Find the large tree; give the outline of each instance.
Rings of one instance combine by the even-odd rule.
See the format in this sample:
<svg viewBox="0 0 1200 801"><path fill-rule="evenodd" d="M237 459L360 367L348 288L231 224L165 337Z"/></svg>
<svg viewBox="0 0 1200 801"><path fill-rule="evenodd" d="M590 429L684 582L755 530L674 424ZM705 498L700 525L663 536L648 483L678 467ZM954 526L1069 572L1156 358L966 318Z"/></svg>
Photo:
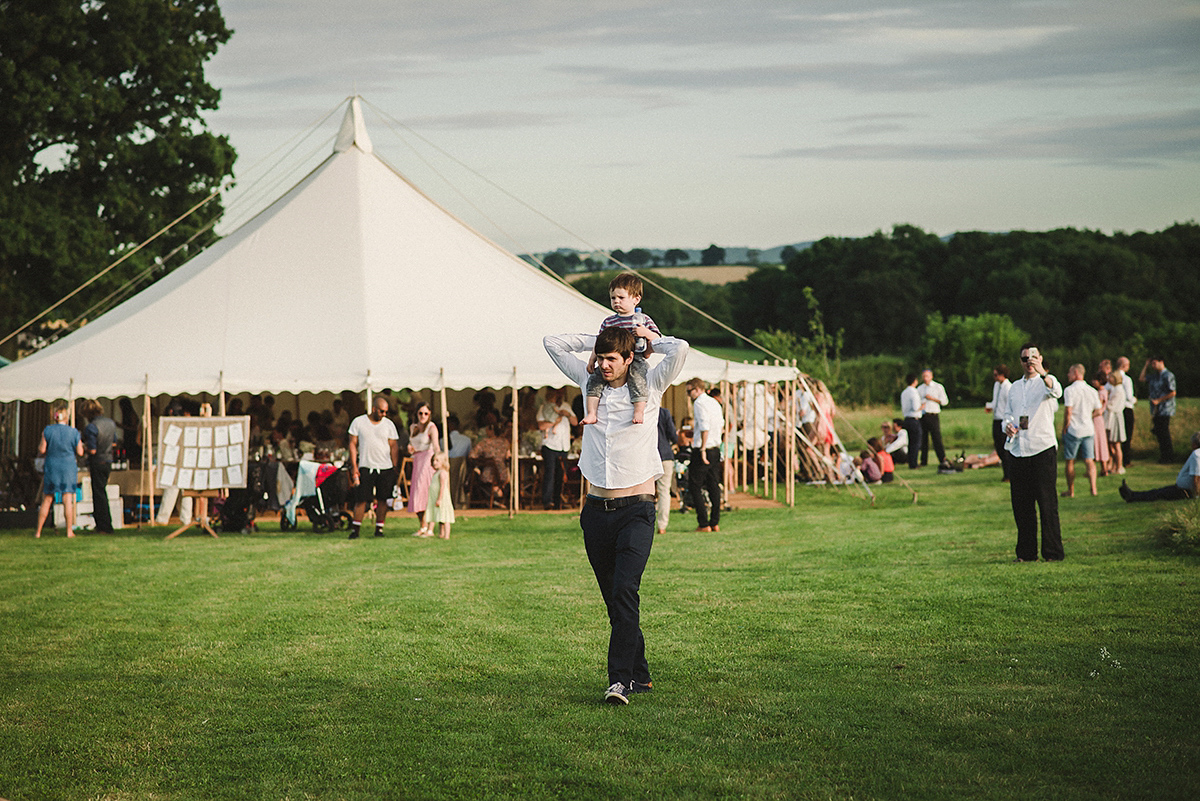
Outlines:
<svg viewBox="0 0 1200 801"><path fill-rule="evenodd" d="M231 172L235 154L226 137L209 134L201 113L216 108L221 93L205 81L204 64L230 36L216 0L48 0L37 3L0 1L0 223L0 339L211 194ZM198 237L158 271L170 269L213 237L203 230L220 214L219 202L214 201L55 312L54 316L70 318L87 313L98 301L193 237Z"/></svg>

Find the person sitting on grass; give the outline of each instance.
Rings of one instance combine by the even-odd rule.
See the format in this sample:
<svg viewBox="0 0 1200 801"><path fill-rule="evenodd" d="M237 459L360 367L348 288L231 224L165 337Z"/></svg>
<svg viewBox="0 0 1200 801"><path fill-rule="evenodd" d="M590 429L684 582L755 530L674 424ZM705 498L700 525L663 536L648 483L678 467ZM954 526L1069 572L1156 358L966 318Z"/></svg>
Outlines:
<svg viewBox="0 0 1200 801"><path fill-rule="evenodd" d="M1200 430L1191 437L1192 451L1179 472L1174 485L1146 491L1132 491L1124 480L1119 489L1120 495L1128 502L1135 502L1161 500L1182 500L1200 497Z"/></svg>
<svg viewBox="0 0 1200 801"><path fill-rule="evenodd" d="M651 318L641 312L639 305L643 294L643 282L634 272L623 272L614 277L609 286L610 304L616 313L606 318L601 324L599 331L612 327L627 329L633 332L636 338L633 361L628 372L629 394L633 403L632 423L639 424L644 422L647 394L647 357L653 353L652 341L660 337L661 333ZM586 388L586 411L580 422L585 425L596 424L601 395L606 383L596 369L597 355L593 352L588 360L587 369L589 376Z"/></svg>
<svg viewBox="0 0 1200 801"><path fill-rule="evenodd" d="M894 461L891 455L887 452L885 447L878 437L871 437L867 441L871 453L881 472L881 483L888 483L894 480Z"/></svg>
<svg viewBox="0 0 1200 801"><path fill-rule="evenodd" d="M882 472L879 465L874 458L870 450L862 450L858 457L854 458L853 462L854 466L860 470L865 482L869 484L879 484L882 480Z"/></svg>

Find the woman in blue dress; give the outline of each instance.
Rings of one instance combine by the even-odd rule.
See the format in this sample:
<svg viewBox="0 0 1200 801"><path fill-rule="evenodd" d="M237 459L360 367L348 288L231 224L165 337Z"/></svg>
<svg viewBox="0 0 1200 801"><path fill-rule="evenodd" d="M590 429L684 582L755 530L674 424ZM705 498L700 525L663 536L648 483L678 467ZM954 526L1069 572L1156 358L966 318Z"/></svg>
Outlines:
<svg viewBox="0 0 1200 801"><path fill-rule="evenodd" d="M53 407L53 417L55 422L45 428L39 444L38 453L45 456L42 503L39 508L35 538L40 536L53 504L62 501L65 510L67 537L74 537L75 503L78 484L77 457L83 456L83 446L79 431L68 424L68 406L60 402Z"/></svg>

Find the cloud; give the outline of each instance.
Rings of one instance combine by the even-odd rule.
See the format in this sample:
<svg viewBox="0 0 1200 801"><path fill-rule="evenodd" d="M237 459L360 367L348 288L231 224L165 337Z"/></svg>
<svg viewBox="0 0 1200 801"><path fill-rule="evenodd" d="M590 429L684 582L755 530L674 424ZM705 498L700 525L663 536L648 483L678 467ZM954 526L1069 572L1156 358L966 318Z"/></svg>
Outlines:
<svg viewBox="0 0 1200 801"><path fill-rule="evenodd" d="M1166 161L1200 161L1200 108L1174 113L1167 113L1076 118L1056 123L1020 121L978 132L974 139L965 141L869 144L849 144L785 149L757 158L776 159L815 158L837 160L881 160L1046 159L1120 166L1161 164Z"/></svg>
<svg viewBox="0 0 1200 801"><path fill-rule="evenodd" d="M923 92L1010 83L1066 84L1092 79L1134 84L1165 80L1192 86L1200 75L1200 18L1104 28L1082 25L1043 32L1036 36L1000 36L1014 43L982 51L978 48L951 49L941 43L955 44L952 30L932 31L920 38L920 46L878 48L868 57L862 48L848 48L857 58L734 65L721 67L629 66L604 64L588 66L575 64L556 67L556 71L576 75L599 83L640 89L663 88L718 92L746 89L771 89L823 85L860 92Z"/></svg>
<svg viewBox="0 0 1200 801"><path fill-rule="evenodd" d="M457 129L476 130L491 130L557 126L576 120L566 115L557 115L511 111L483 111L474 113L447 115L433 115L421 117L406 118L403 123L422 130L453 130Z"/></svg>

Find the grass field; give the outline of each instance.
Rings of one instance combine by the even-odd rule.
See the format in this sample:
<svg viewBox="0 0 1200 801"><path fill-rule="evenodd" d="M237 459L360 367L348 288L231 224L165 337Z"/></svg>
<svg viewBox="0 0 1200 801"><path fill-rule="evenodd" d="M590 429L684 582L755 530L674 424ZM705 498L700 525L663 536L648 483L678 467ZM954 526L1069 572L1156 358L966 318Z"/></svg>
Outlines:
<svg viewBox="0 0 1200 801"><path fill-rule="evenodd" d="M643 585L643 622L656 689L622 709L601 705L607 625L573 517L531 515L467 520L448 542L412 539L410 520L389 522L387 538L354 541L302 531L161 540L168 529L34 541L27 531L0 532L0 797L9 799L750 798L1191 799L1200 783L1198 607L1200 558L1172 556L1157 546L1150 530L1167 505L1124 505L1115 478L1101 479L1101 495L1062 502L1066 562L1012 565L1015 536L1005 487L994 468L955 475L911 474L921 503L900 486L881 487L875 508L847 490L801 487L797 508L727 513L720 534L694 534L694 520L673 515L670 532L658 538ZM1176 469L1145 464L1127 476L1139 488L1170 483Z"/></svg>

